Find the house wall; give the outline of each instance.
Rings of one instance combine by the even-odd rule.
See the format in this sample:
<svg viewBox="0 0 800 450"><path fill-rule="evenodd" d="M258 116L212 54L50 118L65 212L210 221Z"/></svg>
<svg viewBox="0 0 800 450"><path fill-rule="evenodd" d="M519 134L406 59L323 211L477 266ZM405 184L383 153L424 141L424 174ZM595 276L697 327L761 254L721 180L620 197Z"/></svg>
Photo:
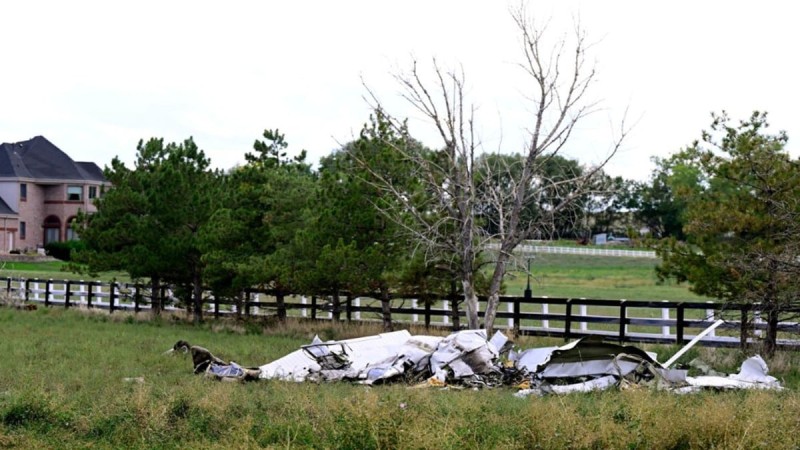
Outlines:
<svg viewBox="0 0 800 450"><path fill-rule="evenodd" d="M18 234L18 220L16 217L6 216L0 216L0 253L9 253L11 250L18 249L18 242L17 238Z"/></svg>
<svg viewBox="0 0 800 450"><path fill-rule="evenodd" d="M96 212L96 208L88 197L88 186L96 186L99 195L101 183L86 183L66 182L66 183L47 185L28 183L27 201L19 201L19 220L26 222L26 234L25 239L19 238L17 240L19 249L32 249L43 246L45 238L44 221L50 216L57 216L60 222L59 241L66 240L66 231L70 219L77 215L79 211ZM83 187L82 199L78 201L67 201L67 186L79 185Z"/></svg>

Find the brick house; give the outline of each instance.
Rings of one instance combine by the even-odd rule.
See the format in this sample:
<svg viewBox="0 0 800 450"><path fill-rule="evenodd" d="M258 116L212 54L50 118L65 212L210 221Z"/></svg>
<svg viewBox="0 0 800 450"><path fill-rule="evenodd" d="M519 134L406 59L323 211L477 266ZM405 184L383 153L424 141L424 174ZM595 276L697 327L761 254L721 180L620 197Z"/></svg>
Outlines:
<svg viewBox="0 0 800 450"><path fill-rule="evenodd" d="M65 153L42 136L37 136L27 141L0 144L0 253L8 253L12 250L35 250L50 242L78 239L70 224L79 211L96 212L93 202L110 184L104 177L101 169L94 162L75 162Z"/></svg>

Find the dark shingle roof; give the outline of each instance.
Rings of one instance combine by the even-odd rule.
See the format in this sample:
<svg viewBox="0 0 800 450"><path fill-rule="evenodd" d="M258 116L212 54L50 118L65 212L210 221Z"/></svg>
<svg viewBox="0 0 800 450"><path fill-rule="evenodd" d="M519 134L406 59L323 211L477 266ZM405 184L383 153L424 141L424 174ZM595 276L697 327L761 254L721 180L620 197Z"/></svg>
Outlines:
<svg viewBox="0 0 800 450"><path fill-rule="evenodd" d="M75 162L65 153L42 136L37 136L27 141L0 144L0 177L12 177L45 179L72 180L105 181L101 169L93 162Z"/></svg>

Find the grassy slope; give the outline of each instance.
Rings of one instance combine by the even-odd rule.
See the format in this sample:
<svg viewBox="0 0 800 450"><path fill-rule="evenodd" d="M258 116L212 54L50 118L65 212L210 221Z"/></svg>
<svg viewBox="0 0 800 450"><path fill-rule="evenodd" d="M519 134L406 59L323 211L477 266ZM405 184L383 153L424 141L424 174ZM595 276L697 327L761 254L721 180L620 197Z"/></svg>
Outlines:
<svg viewBox="0 0 800 450"><path fill-rule="evenodd" d="M370 388L347 384L305 384L262 382L245 385L213 382L191 374L191 363L187 355L166 356L161 353L179 339L206 346L218 356L252 366L264 363L296 349L316 332L327 338L341 338L375 332L366 328L349 329L323 325L261 330L254 326L216 325L193 327L167 319L153 324L122 315L110 316L52 309L27 312L0 308L0 351L5 357L0 376L0 447L35 448L251 448L270 447L297 448L574 448L793 448L800 419L800 395L794 391L706 393L690 396L677 396L642 388L562 397L514 399L512 389L446 391L393 385ZM717 358L722 365L735 366L742 357L733 351ZM125 381L130 377L141 377L143 382Z"/></svg>

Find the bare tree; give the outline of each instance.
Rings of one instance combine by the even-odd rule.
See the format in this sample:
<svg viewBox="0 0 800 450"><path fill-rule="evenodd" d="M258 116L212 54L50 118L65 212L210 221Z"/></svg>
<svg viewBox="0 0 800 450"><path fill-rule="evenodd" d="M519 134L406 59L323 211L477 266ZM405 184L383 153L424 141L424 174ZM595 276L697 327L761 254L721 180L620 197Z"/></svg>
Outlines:
<svg viewBox="0 0 800 450"><path fill-rule="evenodd" d="M373 182L399 200L384 211L389 218L404 218L400 222L430 255L440 261L446 258L456 268L461 280L469 327L473 329L480 327L475 279L481 256L492 248L494 258L484 327L492 331L497 310L501 285L514 249L529 236L549 230L556 215L574 208L577 201L598 189L597 179L602 168L617 151L627 131L623 126L603 161L566 178L553 179L546 177L542 167L562 151L579 122L597 108L595 103L587 101L586 94L595 76L595 69L586 62L587 43L585 34L578 24L574 29L574 41L564 37L551 48L544 49L544 31L526 18L525 11L520 8L511 14L520 34L524 59L520 65L532 83L525 91L527 99L532 103L532 113L525 148L515 162L490 165L475 130L475 108L466 100L464 69L450 71L442 69L435 59L432 64L432 82L428 81L415 59L408 73L394 75L402 90L402 96L436 128L443 147L432 156L396 146L395 150L414 162L418 178L429 195L428 203L421 203L390 180L375 173ZM475 220L485 208L492 208L496 222L490 233ZM380 114L385 114L383 104L368 86L369 99ZM405 132L405 124L387 115L388 120ZM531 205L537 205L536 213L530 214ZM559 202L547 202L556 195Z"/></svg>

